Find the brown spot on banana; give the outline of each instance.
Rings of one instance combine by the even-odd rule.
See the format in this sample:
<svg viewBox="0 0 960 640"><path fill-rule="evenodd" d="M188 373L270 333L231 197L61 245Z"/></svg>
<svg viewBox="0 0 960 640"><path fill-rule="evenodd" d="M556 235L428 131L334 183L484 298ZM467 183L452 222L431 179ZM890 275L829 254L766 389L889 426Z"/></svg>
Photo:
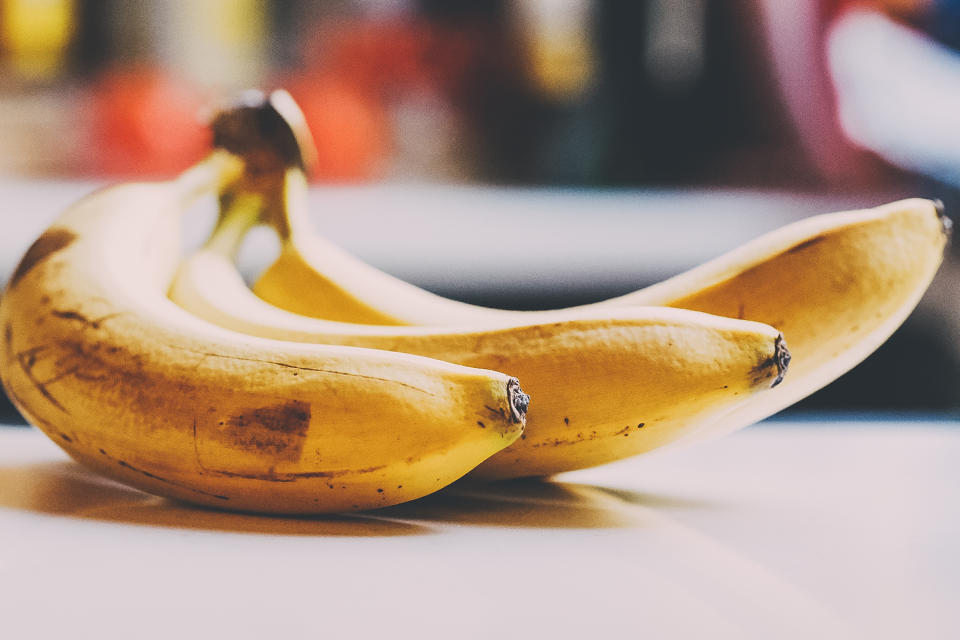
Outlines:
<svg viewBox="0 0 960 640"><path fill-rule="evenodd" d="M271 454L279 461L295 461L300 458L311 420L311 409L308 403L295 400L272 406L253 408L232 416L219 422L216 436L219 441L242 450L255 451Z"/></svg>
<svg viewBox="0 0 960 640"><path fill-rule="evenodd" d="M52 316L62 319L78 321L88 326L93 329L99 329L106 320L111 319L123 314L125 312L117 312L108 314L100 318L92 319L77 311L69 310L57 310L55 309L50 312Z"/></svg>
<svg viewBox="0 0 960 640"><path fill-rule="evenodd" d="M800 252L813 246L825 240L827 236L821 235L806 240L786 250L783 254L788 255Z"/></svg>
<svg viewBox="0 0 960 640"><path fill-rule="evenodd" d="M386 465L378 465L369 467L354 469L340 469L324 471L278 472L274 471L262 472L243 472L220 469L203 468L206 473L222 477L237 478L280 483L289 483L304 479L327 478L334 478L351 475L358 475L371 474L386 468ZM327 487L334 490L335 486L328 482ZM347 489L347 485L341 484L340 489Z"/></svg>
<svg viewBox="0 0 960 640"><path fill-rule="evenodd" d="M13 287L34 268L54 254L69 246L76 238L76 234L69 230L60 228L51 228L45 232L30 246L18 265L10 279L9 287Z"/></svg>
<svg viewBox="0 0 960 640"><path fill-rule="evenodd" d="M228 501L230 498L224 495L216 494L182 484L156 474L133 465L124 460L112 456L103 448L97 449L101 455L115 463L122 468L152 480L187 490L191 492L215 498L219 500Z"/></svg>

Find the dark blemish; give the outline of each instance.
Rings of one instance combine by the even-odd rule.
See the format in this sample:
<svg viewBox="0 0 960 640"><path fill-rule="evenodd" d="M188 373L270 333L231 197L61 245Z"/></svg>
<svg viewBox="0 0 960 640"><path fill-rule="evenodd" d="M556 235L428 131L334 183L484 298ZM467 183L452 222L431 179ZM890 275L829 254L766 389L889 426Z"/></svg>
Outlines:
<svg viewBox="0 0 960 640"><path fill-rule="evenodd" d="M97 319L91 319L76 311L69 310L65 311L61 310L51 310L51 315L60 318L70 320L75 320L87 325L94 329L99 329L102 323L107 320L121 315L122 312L112 313Z"/></svg>
<svg viewBox="0 0 960 640"><path fill-rule="evenodd" d="M802 242L788 249L784 253L784 255L788 255L805 250L827 239L826 236L820 235Z"/></svg>
<svg viewBox="0 0 960 640"><path fill-rule="evenodd" d="M737 319L741 319L741 320L745 318L745 304L740 302L738 306Z"/></svg>
<svg viewBox="0 0 960 640"><path fill-rule="evenodd" d="M207 473L224 477L247 479L281 483L290 483L302 479L325 478L333 478L344 475L372 473L384 469L387 465L380 465L361 469L338 469L327 471L289 472L279 473L272 471L261 473L244 473L218 469L204 468ZM348 485L340 485L340 489L346 489ZM328 487L333 488L332 484L328 482Z"/></svg>
<svg viewBox="0 0 960 640"><path fill-rule="evenodd" d="M18 265L10 279L10 287L14 286L35 267L55 253L65 248L76 239L77 235L66 229L52 228L43 233L28 249Z"/></svg>
<svg viewBox="0 0 960 640"><path fill-rule="evenodd" d="M729 385L723 385L722 389L728 389L729 387Z"/></svg>
<svg viewBox="0 0 960 640"><path fill-rule="evenodd" d="M631 428L629 425L614 433L613 435L628 435L629 429Z"/></svg>
<svg viewBox="0 0 960 640"><path fill-rule="evenodd" d="M12 333L12 326L9 321L5 326L5 330L4 334L5 344L8 352L10 352L12 348L12 342L13 338Z"/></svg>
<svg viewBox="0 0 960 640"><path fill-rule="evenodd" d="M85 315L75 311L52 310L51 314L59 318L79 321L85 324L93 324Z"/></svg>
<svg viewBox="0 0 960 640"><path fill-rule="evenodd" d="M482 428L486 428L484 423L481 421L477 421L477 424Z"/></svg>
<svg viewBox="0 0 960 640"><path fill-rule="evenodd" d="M40 303L44 305L48 304L51 302L51 298L47 295L43 295L40 299Z"/></svg>
<svg viewBox="0 0 960 640"><path fill-rule="evenodd" d="M642 422L637 425L637 429L640 429L644 427L645 425L646 424Z"/></svg>
<svg viewBox="0 0 960 640"><path fill-rule="evenodd" d="M507 417L503 408L494 408L487 405L483 406L496 418L498 417L504 419Z"/></svg>
<svg viewBox="0 0 960 640"><path fill-rule="evenodd" d="M578 432L575 438L567 439L555 438L551 440L547 440L542 442L534 443L529 446L532 448L538 448L547 446L554 447L576 444L580 442L596 440L597 436L597 432L592 430L588 438L585 439L582 432ZM628 435L624 431L628 431L630 427L629 426L613 435L623 434Z"/></svg>
<svg viewBox="0 0 960 640"><path fill-rule="evenodd" d="M565 415L564 420L565 425L569 425L570 422L568 416L567 418Z"/></svg>
<svg viewBox="0 0 960 640"><path fill-rule="evenodd" d="M403 487L403 485L397 485L397 489L402 489Z"/></svg>
<svg viewBox="0 0 960 640"><path fill-rule="evenodd" d="M118 466L140 474L148 478L199 494L226 501L230 499L229 497L208 492L178 483L145 470L134 466L123 460L114 458L108 454L101 448L99 452L111 460L117 463Z"/></svg>
<svg viewBox="0 0 960 640"><path fill-rule="evenodd" d="M32 369L36 362L36 355L47 348L44 346L39 346L16 354L16 358L18 363L25 375L47 401L64 413L70 413L49 391L46 387L46 383L39 380L32 374Z"/></svg>
<svg viewBox="0 0 960 640"><path fill-rule="evenodd" d="M311 418L310 404L300 401L292 401L277 405L251 409L217 423L224 428L217 437L243 449L269 452L284 460L294 460L299 459L305 441Z"/></svg>
<svg viewBox="0 0 960 640"><path fill-rule="evenodd" d="M62 433L58 433L59 437L60 437L67 442L73 442L72 438L71 438L67 435L61 432Z"/></svg>
<svg viewBox="0 0 960 640"><path fill-rule="evenodd" d="M521 434L520 438L521 440L525 440L527 436L525 435L527 434Z"/></svg>
<svg viewBox="0 0 960 640"><path fill-rule="evenodd" d="M384 489L382 488L378 488L377 491L379 493L383 493L384 491Z"/></svg>
<svg viewBox="0 0 960 640"><path fill-rule="evenodd" d="M353 372L341 371L296 365L277 361L265 360L258 358L246 357L201 351L187 348L174 344L165 344L169 348L196 354L205 357L213 357L225 359L268 364L284 368L343 376L373 380L395 384L434 397L436 394L425 389L393 379L361 374Z"/></svg>

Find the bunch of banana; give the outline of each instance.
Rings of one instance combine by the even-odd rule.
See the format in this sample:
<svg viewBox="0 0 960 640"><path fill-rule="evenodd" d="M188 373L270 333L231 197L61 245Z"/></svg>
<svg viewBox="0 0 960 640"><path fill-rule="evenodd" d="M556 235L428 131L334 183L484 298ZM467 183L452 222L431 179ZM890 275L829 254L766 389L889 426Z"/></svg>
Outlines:
<svg viewBox="0 0 960 640"><path fill-rule="evenodd" d="M265 211L279 211L283 218L306 205L307 185L303 172L295 166L287 171L277 207L257 194L240 194L226 200L218 226L204 248L184 260L169 293L172 299L190 312L220 326L256 336L314 343L356 346L417 354L468 366L501 370L518 377L536 400L521 440L481 464L471 475L490 479L552 474L618 460L670 443L720 419L755 395L781 382L789 356L779 332L768 325L681 309L641 307L564 311L447 326L399 327L345 323L297 315L264 302L247 287L233 261L247 230L263 217Z"/></svg>
<svg viewBox="0 0 960 640"><path fill-rule="evenodd" d="M485 479L546 475L591 466L746 426L787 406L836 378L875 350L912 311L941 263L948 221L929 200L909 200L870 210L820 216L791 225L658 285L594 305L546 312L514 312L477 307L435 296L368 266L317 236L309 226L304 159L313 149L296 105L281 91L266 100L260 94L217 118L213 126L215 150L207 160L168 183L130 183L103 190L73 207L34 243L21 262L0 305L4 342L0 355L0 380L26 416L80 462L121 481L161 495L229 509L301 513L366 509L417 499L467 474ZM282 239L281 255L250 291L235 267L236 252L251 227L270 224ZM221 218L204 248L181 260L178 224L191 202L207 192L220 196ZM535 398L530 412L517 378Z"/></svg>
<svg viewBox="0 0 960 640"><path fill-rule="evenodd" d="M167 292L179 261L180 217L195 199L208 192L224 193L233 189L256 190L277 180L278 166L291 160L277 151L290 148L281 122L270 109L246 105L217 119L214 130L218 148L206 160L170 182L124 184L99 191L73 206L32 244L13 275L0 305L0 379L21 412L79 462L105 475L156 494L226 509L283 513L303 513L368 509L419 498L452 482L521 436L528 399L513 376L395 352L257 338L226 330L187 313L168 299Z"/></svg>
<svg viewBox="0 0 960 640"><path fill-rule="evenodd" d="M865 211L837 213L810 218L759 238L726 255L655 286L597 304L548 312L516 312L476 307L431 294L356 260L312 231L306 205L307 185L301 170L291 167L274 194L240 194L224 202L218 226L207 245L183 262L170 296L189 311L221 326L258 336L409 352L463 364L507 371L521 378L537 399L522 439L480 465L471 475L486 478L545 475L607 462L669 444L725 433L767 417L832 381L870 354L898 327L917 304L941 262L949 221L932 201L913 199ZM264 222L271 224L283 241L280 255L250 291L235 268L235 255L249 228ZM789 357L779 332L787 334L796 360L786 381L771 391L749 393L779 384Z"/></svg>
<svg viewBox="0 0 960 640"><path fill-rule="evenodd" d="M817 215L783 227L677 276L622 296L560 312L509 311L480 307L437 296L391 276L351 256L312 231L308 214L303 206L287 206L283 219L272 222L282 240L280 256L264 272L252 288L261 299L277 307L306 316L348 322L411 326L460 325L497 322L546 323L558 313L595 312L614 314L644 305L656 305L754 321L773 326L788 339L792 359L789 376L775 389L752 397L704 429L691 431L695 438L712 437L752 424L791 405L838 378L872 353L899 327L916 306L939 268L950 233L950 222L938 201L908 199L870 209ZM271 322L305 336L323 329L271 315ZM270 336L262 322L229 325Z"/></svg>

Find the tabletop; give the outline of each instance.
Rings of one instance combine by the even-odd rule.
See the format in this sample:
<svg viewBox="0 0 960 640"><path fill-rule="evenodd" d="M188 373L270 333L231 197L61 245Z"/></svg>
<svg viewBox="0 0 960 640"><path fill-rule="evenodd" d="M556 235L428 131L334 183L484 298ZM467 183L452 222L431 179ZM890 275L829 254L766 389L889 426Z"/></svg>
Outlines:
<svg viewBox="0 0 960 640"><path fill-rule="evenodd" d="M102 479L82 469L35 429L0 427L0 618L8 637L168 638L201 636L244 638L283 634L314 637L575 638L960 638L960 466L960 430L948 420L769 421L715 441L657 452L602 467L565 474L550 481L519 481L488 485L459 484L419 501L364 514L306 518L275 518L204 510L156 498Z"/></svg>

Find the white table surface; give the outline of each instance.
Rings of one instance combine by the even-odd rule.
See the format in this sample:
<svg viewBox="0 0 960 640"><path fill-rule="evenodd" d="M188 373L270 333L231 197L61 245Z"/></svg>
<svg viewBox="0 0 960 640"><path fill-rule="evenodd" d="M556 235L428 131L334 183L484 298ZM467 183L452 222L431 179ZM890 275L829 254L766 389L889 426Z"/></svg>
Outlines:
<svg viewBox="0 0 960 640"><path fill-rule="evenodd" d="M959 638L960 620L960 429L952 422L823 422L764 423L722 439L561 476L554 482L455 487L424 500L361 516L296 519L257 517L202 510L158 499L98 478L72 462L38 431L0 426L0 634L8 638L168 638L367 637L390 638Z"/></svg>

